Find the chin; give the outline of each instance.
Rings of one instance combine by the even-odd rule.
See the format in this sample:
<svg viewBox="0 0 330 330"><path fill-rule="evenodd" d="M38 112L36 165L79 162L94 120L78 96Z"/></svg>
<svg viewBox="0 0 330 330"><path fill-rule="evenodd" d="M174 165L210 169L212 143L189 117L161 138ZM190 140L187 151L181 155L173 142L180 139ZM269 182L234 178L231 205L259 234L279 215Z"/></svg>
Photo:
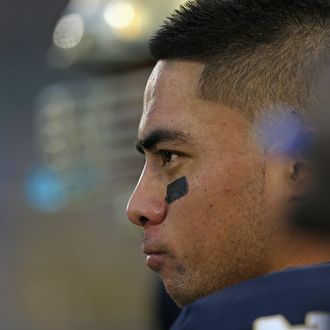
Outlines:
<svg viewBox="0 0 330 330"><path fill-rule="evenodd" d="M177 305L177 306L181 308L208 294L208 292L202 292L194 287L193 281L180 278L170 281L164 281L164 285L167 292L172 299Z"/></svg>

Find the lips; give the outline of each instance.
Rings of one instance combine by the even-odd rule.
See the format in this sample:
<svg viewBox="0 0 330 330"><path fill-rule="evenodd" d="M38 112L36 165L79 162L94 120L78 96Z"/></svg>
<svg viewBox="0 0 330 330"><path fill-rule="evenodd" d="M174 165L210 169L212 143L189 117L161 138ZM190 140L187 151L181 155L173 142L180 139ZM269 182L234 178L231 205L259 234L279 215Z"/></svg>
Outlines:
<svg viewBox="0 0 330 330"><path fill-rule="evenodd" d="M160 272L164 266L166 255L162 253L157 253L155 254L151 254L147 255L146 261L146 265L154 271L156 272Z"/></svg>
<svg viewBox="0 0 330 330"><path fill-rule="evenodd" d="M154 271L158 272L161 271L161 270L164 265L166 255L164 251L156 247L148 246L144 244L143 245L142 249L145 255L147 255L146 260L146 265Z"/></svg>
<svg viewBox="0 0 330 330"><path fill-rule="evenodd" d="M143 251L143 253L147 255L154 255L163 254L163 252L159 250L155 249L145 248L144 246Z"/></svg>
<svg viewBox="0 0 330 330"><path fill-rule="evenodd" d="M165 253L163 251L155 249L151 249L143 248L143 253L148 256L156 256L165 255Z"/></svg>
<svg viewBox="0 0 330 330"><path fill-rule="evenodd" d="M142 250L144 254L149 255L154 255L163 254L165 253L164 248L161 248L160 244L155 244L155 241L153 244L149 244L151 243L150 239L149 242L145 239L143 242L142 246Z"/></svg>

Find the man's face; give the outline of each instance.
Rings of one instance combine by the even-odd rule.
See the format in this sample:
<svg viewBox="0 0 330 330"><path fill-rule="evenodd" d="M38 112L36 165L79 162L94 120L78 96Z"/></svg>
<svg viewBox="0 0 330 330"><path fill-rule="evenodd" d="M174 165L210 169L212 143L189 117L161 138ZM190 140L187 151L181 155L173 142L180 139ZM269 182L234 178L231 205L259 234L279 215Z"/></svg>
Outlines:
<svg viewBox="0 0 330 330"><path fill-rule="evenodd" d="M146 158L145 166L135 190L128 204L128 215L130 220L144 229L143 251L147 254L147 265L160 274L167 290L178 305L182 306L219 289L268 271L267 261L270 251L266 248L270 241L273 231L271 218L275 218L273 204L266 201L267 190L265 186L265 157L257 147L251 135L251 124L245 116L238 111L198 98L197 93L199 76L203 69L202 65L184 62L165 62L161 61L156 66L149 80L145 95L145 104L139 128L138 137ZM168 186L176 180L183 177L187 179L189 192L169 205L165 200Z"/></svg>

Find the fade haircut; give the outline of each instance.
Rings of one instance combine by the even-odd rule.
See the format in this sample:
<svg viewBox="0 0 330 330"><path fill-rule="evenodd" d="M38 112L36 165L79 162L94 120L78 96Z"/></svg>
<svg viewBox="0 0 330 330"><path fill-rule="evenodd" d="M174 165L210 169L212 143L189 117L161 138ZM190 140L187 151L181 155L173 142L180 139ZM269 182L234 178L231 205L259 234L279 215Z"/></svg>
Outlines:
<svg viewBox="0 0 330 330"><path fill-rule="evenodd" d="M205 64L200 80L198 93L201 98L221 103L230 107L237 107L253 115L258 111L274 105L284 104L297 109L303 113L308 111L309 107L317 101L315 93L318 78L328 65L330 39L329 29L330 7L329 1L323 0L196 0L189 1L169 17L149 42L149 50L155 60L167 60L190 61Z"/></svg>

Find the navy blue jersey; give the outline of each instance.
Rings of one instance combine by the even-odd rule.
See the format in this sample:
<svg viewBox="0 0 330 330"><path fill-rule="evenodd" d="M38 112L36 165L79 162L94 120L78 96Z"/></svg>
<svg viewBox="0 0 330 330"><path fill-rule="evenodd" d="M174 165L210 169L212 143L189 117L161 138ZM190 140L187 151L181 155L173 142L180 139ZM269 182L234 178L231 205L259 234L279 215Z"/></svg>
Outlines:
<svg viewBox="0 0 330 330"><path fill-rule="evenodd" d="M299 268L294 268L279 272L268 274L219 291L198 300L184 308L171 330L286 330L298 325L297 329L303 329L330 330L330 264L325 264Z"/></svg>

